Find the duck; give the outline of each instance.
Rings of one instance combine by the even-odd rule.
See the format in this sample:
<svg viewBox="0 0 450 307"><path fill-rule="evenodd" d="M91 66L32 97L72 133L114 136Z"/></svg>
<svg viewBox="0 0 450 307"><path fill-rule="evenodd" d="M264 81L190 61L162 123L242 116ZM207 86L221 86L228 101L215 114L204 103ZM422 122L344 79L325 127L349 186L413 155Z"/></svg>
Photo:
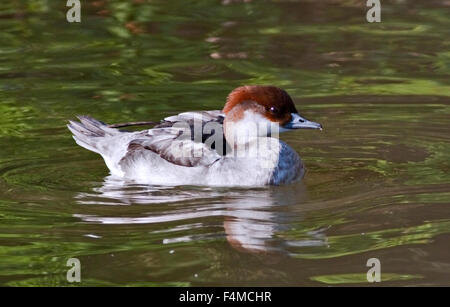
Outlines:
<svg viewBox="0 0 450 307"><path fill-rule="evenodd" d="M322 125L306 119L299 114L292 99L286 91L275 86L257 85L248 85L239 87L231 91L222 110L190 111L167 117L149 129L138 131L124 131L88 116L78 116L78 121L70 120L67 126L77 144L86 149L101 155L112 176L141 184L160 185L240 186L260 186L288 184L302 179L305 174L305 167L298 153L286 143L279 139L279 133L301 129L323 129Z"/></svg>

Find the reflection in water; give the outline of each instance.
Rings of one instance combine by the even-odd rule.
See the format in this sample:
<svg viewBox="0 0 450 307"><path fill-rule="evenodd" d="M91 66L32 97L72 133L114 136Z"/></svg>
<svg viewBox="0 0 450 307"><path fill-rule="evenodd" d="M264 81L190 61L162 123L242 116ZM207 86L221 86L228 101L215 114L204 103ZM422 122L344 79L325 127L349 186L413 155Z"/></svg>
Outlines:
<svg viewBox="0 0 450 307"><path fill-rule="evenodd" d="M190 235L188 230L202 227L202 223L192 223L192 220L216 217L221 217L223 221L223 227L227 241L236 249L255 252L262 251L284 251L283 246L324 246L326 238L320 231L310 231L312 238L303 240L284 242L275 237L277 232L288 230L294 216L292 211L293 207L301 205L306 192L303 184L275 189L261 188L236 190L226 189L214 189L207 187L178 187L138 185L113 176L107 176L101 188L94 188L94 193L80 193L77 197L79 204L113 205L154 204L170 204L162 210L158 210L144 216L119 217L79 214L73 215L87 222L93 222L105 224L159 224L171 222L176 222L175 226L165 230L165 232L183 231L188 233L180 237L165 238L162 243L169 244L176 242L188 242L196 240L202 240L210 238L211 234L199 235ZM215 234L216 237L224 234Z"/></svg>
<svg viewBox="0 0 450 307"><path fill-rule="evenodd" d="M101 187L92 188L95 193L81 193L77 196L79 204L91 204L114 205L147 204L151 204L177 202L191 199L196 193L188 189L181 190L174 186L166 186L144 185L138 184L121 179L121 178L110 175L111 176L106 177Z"/></svg>
<svg viewBox="0 0 450 307"><path fill-rule="evenodd" d="M449 285L450 193L450 99L448 36L448 0L425 0L383 1L383 7L390 15L379 24L367 24L364 16L365 1L354 0L244 1L193 1L187 7L184 1L85 1L82 25L75 26L62 22L66 9L57 1L0 1L0 99L0 285L66 286L66 258L76 256L86 265L83 269L83 285L136 285L137 281L153 285L238 285L242 286L344 284L366 285L367 257L381 258L385 285ZM302 156L309 170L302 185L252 189L141 186L107 179L103 185L97 182L106 175L102 159L74 145L65 127L67 120L84 113L111 122L155 120L184 111L221 108L226 93L241 84L272 84L288 89L300 111L321 122L326 128L320 136L298 132L281 136Z"/></svg>

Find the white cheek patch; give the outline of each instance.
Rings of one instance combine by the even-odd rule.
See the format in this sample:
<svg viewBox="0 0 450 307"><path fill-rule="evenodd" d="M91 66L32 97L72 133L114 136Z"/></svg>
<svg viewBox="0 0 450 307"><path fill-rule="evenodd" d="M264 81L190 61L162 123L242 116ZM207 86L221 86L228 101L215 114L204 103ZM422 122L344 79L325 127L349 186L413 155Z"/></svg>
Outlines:
<svg viewBox="0 0 450 307"><path fill-rule="evenodd" d="M225 127L226 139L228 143L233 149L234 152L237 157L260 158L267 155L268 152L279 152L279 141L274 142L275 139L278 139L280 129L278 122L273 122L260 114L247 110L239 121L233 122L226 122ZM268 167L273 168L273 160Z"/></svg>
<svg viewBox="0 0 450 307"><path fill-rule="evenodd" d="M233 123L233 126L236 126L236 130L242 131L242 132L246 131L248 135L258 137L262 137L275 134L278 135L279 132L281 132L278 122L273 122L271 121L261 114L246 110L244 114L243 118L237 122Z"/></svg>
<svg viewBox="0 0 450 307"><path fill-rule="evenodd" d="M251 140L261 136L267 136L270 128L270 121L265 118L259 114L249 111L245 111L242 118L240 120L233 122L227 122L225 128L227 141L230 145L235 144L246 144Z"/></svg>

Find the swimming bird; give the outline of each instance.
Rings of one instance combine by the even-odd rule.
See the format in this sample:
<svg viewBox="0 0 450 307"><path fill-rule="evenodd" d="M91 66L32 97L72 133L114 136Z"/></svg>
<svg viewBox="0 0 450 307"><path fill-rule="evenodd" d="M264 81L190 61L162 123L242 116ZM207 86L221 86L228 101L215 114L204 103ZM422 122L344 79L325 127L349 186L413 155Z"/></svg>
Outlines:
<svg viewBox="0 0 450 307"><path fill-rule="evenodd" d="M161 185L203 185L226 186L255 186L288 184L304 177L305 168L299 155L289 146L278 138L278 133L298 129L323 129L320 124L306 119L300 116L291 98L286 91L274 86L254 86L239 86L229 94L222 110L184 112L164 119L153 128L140 131L125 131L113 128L102 122L87 116L78 116L79 121L69 121L68 127L77 144L102 156L112 175L139 183Z"/></svg>

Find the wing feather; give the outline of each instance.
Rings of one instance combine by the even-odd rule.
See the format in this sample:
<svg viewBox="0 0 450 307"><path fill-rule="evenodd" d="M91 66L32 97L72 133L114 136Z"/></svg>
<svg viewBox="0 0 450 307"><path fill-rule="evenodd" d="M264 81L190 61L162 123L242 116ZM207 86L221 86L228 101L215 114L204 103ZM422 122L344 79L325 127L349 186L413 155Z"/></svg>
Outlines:
<svg viewBox="0 0 450 307"><path fill-rule="evenodd" d="M223 134L222 127L224 116L220 111L217 110L213 111L187 112L165 118L159 125L152 129L148 130L146 135L134 140L129 143L127 152L120 162L120 164L126 164L136 156L149 151L157 154L162 158L170 162L180 166L190 167L205 166L210 165L222 157L216 150L214 146L209 146L205 144L205 140L214 133L218 133L215 131L208 134L202 134L201 138L196 138L194 128L196 125L203 128L207 123L214 122L220 130L220 136L223 140Z"/></svg>

